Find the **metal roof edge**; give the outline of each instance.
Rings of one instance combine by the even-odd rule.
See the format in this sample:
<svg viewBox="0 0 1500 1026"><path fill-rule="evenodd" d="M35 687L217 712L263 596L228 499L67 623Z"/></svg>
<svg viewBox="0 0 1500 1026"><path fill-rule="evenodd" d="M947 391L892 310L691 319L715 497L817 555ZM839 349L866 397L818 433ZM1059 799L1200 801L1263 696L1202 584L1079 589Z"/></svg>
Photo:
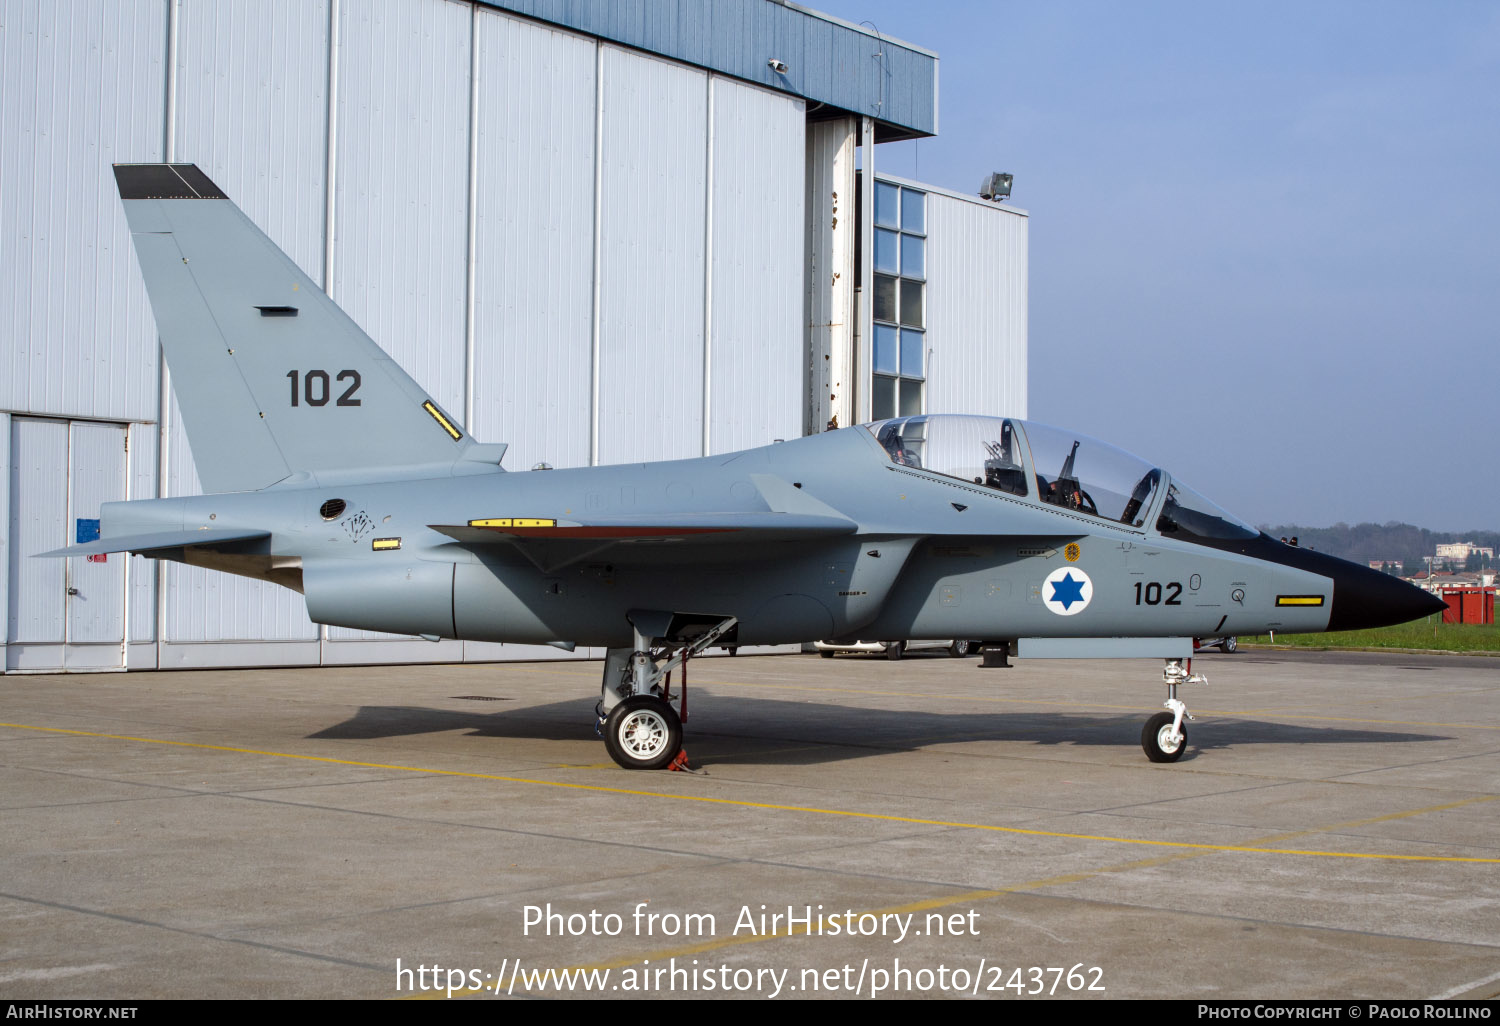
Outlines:
<svg viewBox="0 0 1500 1026"><path fill-rule="evenodd" d="M939 61L941 56L934 51L883 33L876 29L872 32L863 27L826 13L802 5L789 0L769 0L794 11L873 37L882 42L896 45Z"/></svg>
<svg viewBox="0 0 1500 1026"><path fill-rule="evenodd" d="M966 201L988 209L992 209L1029 218L1029 210L984 199L976 195L965 194L952 189L884 173L877 169L875 173L876 180L933 193L957 200Z"/></svg>
<svg viewBox="0 0 1500 1026"><path fill-rule="evenodd" d="M786 0L718 0L701 4L671 0L472 0L477 6L506 13L676 61L854 115L870 117L884 127L883 139L919 138L937 134L938 60L937 54Z"/></svg>

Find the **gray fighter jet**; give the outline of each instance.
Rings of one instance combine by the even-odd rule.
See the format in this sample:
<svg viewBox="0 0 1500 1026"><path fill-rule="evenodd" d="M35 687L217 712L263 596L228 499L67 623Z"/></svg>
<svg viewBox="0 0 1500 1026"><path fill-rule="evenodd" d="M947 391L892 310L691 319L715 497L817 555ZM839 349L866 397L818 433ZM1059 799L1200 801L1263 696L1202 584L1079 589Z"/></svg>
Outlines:
<svg viewBox="0 0 1500 1026"><path fill-rule="evenodd" d="M1407 621L1443 608L1435 597L1369 568L1279 543L1238 520L1159 468L1079 434L1005 417L915 415L719 456L659 463L507 474L499 465L506 446L476 442L193 165L119 165L114 170L205 495L104 504L100 540L46 554L67 556L126 551L271 581L302 592L316 622L417 636L607 648L597 723L611 756L624 768L666 767L681 751L681 717L671 703L671 672L708 647L863 638L975 638L1004 657L1164 657L1168 708L1146 722L1141 743L1152 761L1176 761L1187 743L1178 685L1202 679L1190 667L1193 637L1357 629Z"/></svg>

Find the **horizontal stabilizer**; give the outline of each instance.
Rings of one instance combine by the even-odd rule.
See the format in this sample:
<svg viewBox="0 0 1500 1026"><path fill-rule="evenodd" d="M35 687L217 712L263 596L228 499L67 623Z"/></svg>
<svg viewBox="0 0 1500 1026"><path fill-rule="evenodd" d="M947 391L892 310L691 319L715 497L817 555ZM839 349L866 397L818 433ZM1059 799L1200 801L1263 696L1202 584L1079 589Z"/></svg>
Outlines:
<svg viewBox="0 0 1500 1026"><path fill-rule="evenodd" d="M204 547L270 537L270 532L262 530L202 530L163 532L100 538L94 541L37 554L35 558L84 556L108 553L125 552L148 554L153 551L188 547Z"/></svg>

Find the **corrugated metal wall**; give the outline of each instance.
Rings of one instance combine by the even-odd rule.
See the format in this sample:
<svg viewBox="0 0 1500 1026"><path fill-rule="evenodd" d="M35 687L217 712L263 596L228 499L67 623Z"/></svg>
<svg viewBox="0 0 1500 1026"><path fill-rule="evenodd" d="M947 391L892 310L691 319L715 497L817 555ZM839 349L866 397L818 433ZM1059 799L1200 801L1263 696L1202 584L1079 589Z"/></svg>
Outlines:
<svg viewBox="0 0 1500 1026"><path fill-rule="evenodd" d="M415 4L407 0L341 0L337 89L332 297L446 410L464 411L469 148L468 143L471 6L448 2Z"/></svg>
<svg viewBox="0 0 1500 1026"><path fill-rule="evenodd" d="M1011 208L948 194L914 182L889 179L927 190L926 297L928 359L927 408L930 412L1027 416L1028 266L1028 216Z"/></svg>
<svg viewBox="0 0 1500 1026"><path fill-rule="evenodd" d="M326 235L330 7L326 0L266 0L240 3L181 4L178 28L173 161L198 164L313 280L323 281ZM165 642L316 641L320 631L308 621L302 596L267 583L177 564L165 564ZM169 419L167 495L196 494L202 491L174 398ZM187 653L161 654L165 664Z"/></svg>
<svg viewBox="0 0 1500 1026"><path fill-rule="evenodd" d="M11 546L15 539L14 514L10 501L13 471L11 425L13 420L8 413L0 413L0 526L0 564L5 567L4 587L0 587L0 625L4 625L6 645L13 635L14 629L10 611L13 572L11 568L14 551Z"/></svg>
<svg viewBox="0 0 1500 1026"><path fill-rule="evenodd" d="M509 442L505 466L524 471L542 460L557 466L587 465L590 459L592 355L597 43L581 36L481 10L478 20L476 239L474 409L473 432L477 438Z"/></svg>
<svg viewBox="0 0 1500 1026"><path fill-rule="evenodd" d="M0 407L25 414L132 423L127 476L131 497L196 493L200 486L173 401L166 410L165 488L157 480L158 369L154 327L108 165L161 159L198 163L313 279L326 282L334 298L450 410L471 408L474 435L511 444L507 467L579 465L596 462L651 460L745 447L800 434L803 101L791 96L456 0L225 0L201 3L12 0L0 29L0 323ZM339 630L323 633L308 621L302 596L259 582L170 563L161 568L135 557L124 585L133 666L463 658L463 649ZM28 507L66 494L66 467L25 487Z"/></svg>
<svg viewBox="0 0 1500 1026"><path fill-rule="evenodd" d="M122 667L126 614L125 559L120 556L82 560L36 560L32 554L84 539L85 524L96 527L99 504L127 497L126 424L17 416L7 417L6 502L8 556L5 669L32 670L60 668L105 669Z"/></svg>
<svg viewBox="0 0 1500 1026"><path fill-rule="evenodd" d="M7 644L61 644L65 638L66 598L66 564L59 560L37 560L28 558L29 553L51 549L67 543L67 515L68 422L64 421L15 417L10 419L9 446L9 491L12 501L7 510L11 548L8 571L9 612L7 626ZM33 497L23 504L18 499L22 496Z"/></svg>
<svg viewBox="0 0 1500 1026"><path fill-rule="evenodd" d="M599 299L601 312L597 463L610 464L701 456L703 344L707 137L707 74L688 67L606 46L604 53Z"/></svg>
<svg viewBox="0 0 1500 1026"><path fill-rule="evenodd" d="M0 406L11 410L126 420L155 418L156 339L142 280L133 264L128 229L108 166L118 160L162 160L166 8L162 0L84 0L63 4L41 0L6 0L0 26L0 313Z"/></svg>
<svg viewBox="0 0 1500 1026"><path fill-rule="evenodd" d="M712 169L713 183L711 291L709 452L729 452L801 435L804 364L801 260L786 260L790 239L801 250L803 236L805 127L800 102L722 78L714 82ZM777 382L776 388L754 387L760 382Z"/></svg>
<svg viewBox="0 0 1500 1026"><path fill-rule="evenodd" d="M133 555L129 560L129 591L128 600L131 645L136 646L132 662L154 662L158 610L157 603L157 579L161 569L157 561ZM130 424L128 446L129 498L150 498L156 496L155 487L158 441L157 424Z"/></svg>

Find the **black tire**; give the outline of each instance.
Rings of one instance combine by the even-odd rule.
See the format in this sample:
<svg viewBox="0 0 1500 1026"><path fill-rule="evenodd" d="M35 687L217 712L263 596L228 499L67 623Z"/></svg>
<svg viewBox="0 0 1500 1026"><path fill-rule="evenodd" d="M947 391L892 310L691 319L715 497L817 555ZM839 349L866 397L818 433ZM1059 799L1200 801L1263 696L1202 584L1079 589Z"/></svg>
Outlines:
<svg viewBox="0 0 1500 1026"><path fill-rule="evenodd" d="M971 643L967 640L959 640L955 639L950 645L948 649L950 656L957 658L965 658L971 653Z"/></svg>
<svg viewBox="0 0 1500 1026"><path fill-rule="evenodd" d="M1238 646L1237 641L1237 637L1231 636L1223 639L1221 646L1222 651L1227 654L1231 654L1237 651Z"/></svg>
<svg viewBox="0 0 1500 1026"><path fill-rule="evenodd" d="M893 661L900 660L904 654L906 643L905 641L894 642L888 643L886 650L886 657Z"/></svg>
<svg viewBox="0 0 1500 1026"><path fill-rule="evenodd" d="M605 720L604 737L606 747L612 759L623 768L649 770L665 768L674 760L682 747L682 727L677 712L668 704L655 696L633 696L617 704Z"/></svg>
<svg viewBox="0 0 1500 1026"><path fill-rule="evenodd" d="M835 653L830 650L820 650L819 654L822 658L829 659L833 658Z"/></svg>
<svg viewBox="0 0 1500 1026"><path fill-rule="evenodd" d="M1187 732L1185 723L1181 729L1182 740L1173 748L1164 747L1164 737L1170 730L1175 715L1168 712L1160 712L1149 718L1143 729L1141 739L1142 746L1149 760L1158 763L1176 762L1187 748Z"/></svg>

